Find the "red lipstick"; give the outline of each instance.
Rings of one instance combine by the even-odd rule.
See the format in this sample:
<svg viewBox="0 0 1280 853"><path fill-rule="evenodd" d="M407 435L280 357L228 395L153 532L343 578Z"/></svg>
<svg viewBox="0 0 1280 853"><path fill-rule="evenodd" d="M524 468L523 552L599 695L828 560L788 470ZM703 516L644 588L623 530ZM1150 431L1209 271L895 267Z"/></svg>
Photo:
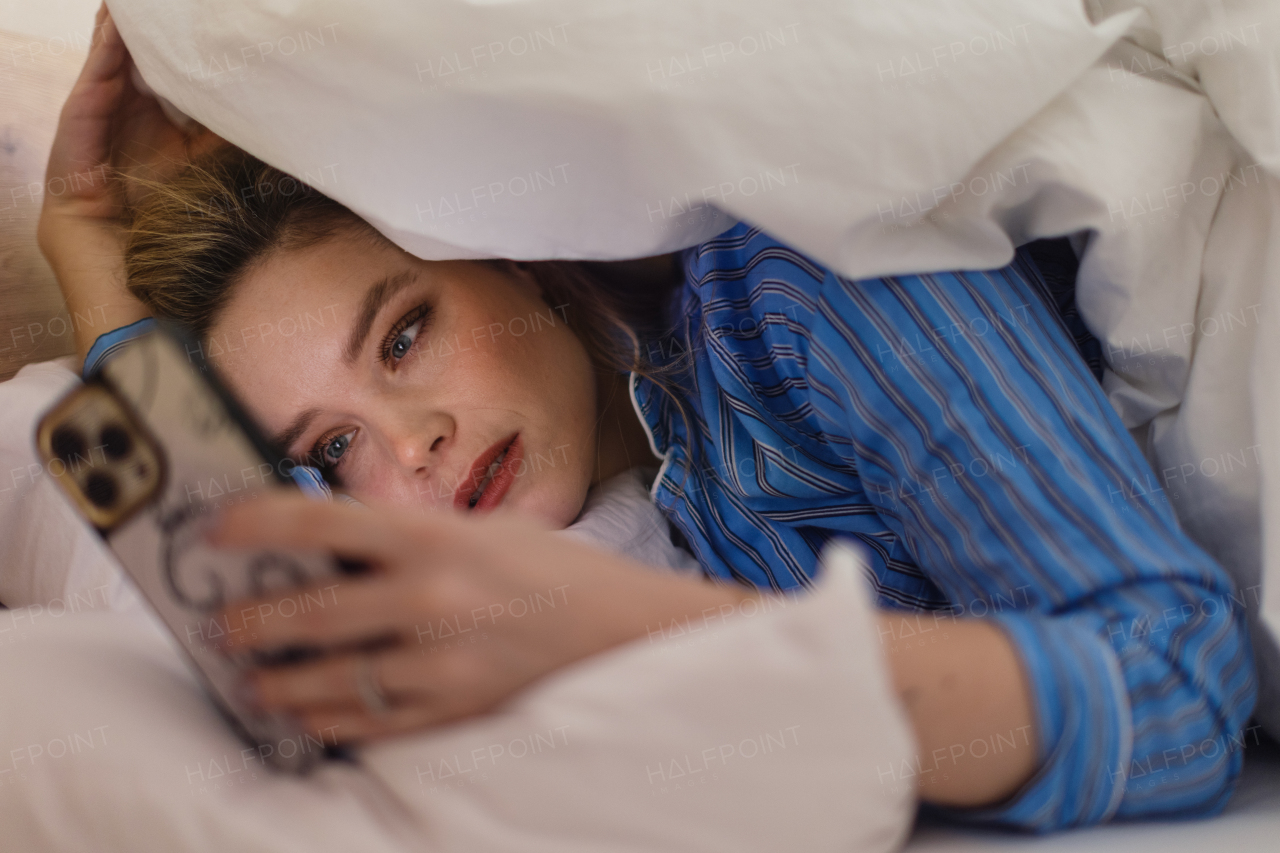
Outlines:
<svg viewBox="0 0 1280 853"><path fill-rule="evenodd" d="M522 444L519 433L500 440L480 454L474 461L467 476L459 485L455 492L454 507L461 511L493 509L501 502L513 483L522 463Z"/></svg>

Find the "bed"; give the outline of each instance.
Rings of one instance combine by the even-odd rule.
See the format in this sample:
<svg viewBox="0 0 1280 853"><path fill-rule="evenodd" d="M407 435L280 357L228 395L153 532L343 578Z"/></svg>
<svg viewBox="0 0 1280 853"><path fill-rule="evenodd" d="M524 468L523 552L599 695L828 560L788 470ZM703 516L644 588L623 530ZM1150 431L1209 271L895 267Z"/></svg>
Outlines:
<svg viewBox="0 0 1280 853"><path fill-rule="evenodd" d="M48 269L35 248L34 234L40 182L58 108L78 69L82 55L71 51L0 71L0 113L6 116L0 147L0 378L6 381L24 365L45 362L71 352L70 323ZM1207 849L1258 851L1275 849L1280 832L1280 749L1255 727L1246 752L1245 772L1237 792L1223 815L1204 821L1175 821L1106 826L1042 838L943 825L922 817L905 844L911 853L965 853L978 850L1125 853L1196 851ZM819 824L837 823L809 813L809 830L797 815L788 818L793 834L808 849L887 850L899 844L890 822L876 824L870 799L860 806L828 804L847 821L859 816L877 831L854 837L821 830ZM763 838L749 839L736 848L726 845L731 833L719 843L707 838L636 840L629 849L782 849L757 846ZM805 766L794 762L784 775L761 775L754 782L775 791L783 779L804 780ZM57 597L55 591L29 588L11 603L24 605ZM0 54L29 40L17 34L0 33ZM119 799L101 802L131 803L128 785L112 781ZM43 849L77 849L48 835ZM116 609L107 595L87 609ZM0 492L0 515L15 509ZM174 684L182 682L181 672L169 672ZM15 553L0 546L0 560ZM815 772L828 772L830 767L814 764ZM24 475L15 466L8 479ZM536 849L513 844L507 839L510 849ZM282 841L279 850L296 849ZM891 799L884 808L898 808ZM489 849L505 849L496 842ZM164 843L181 843L172 837Z"/></svg>
<svg viewBox="0 0 1280 853"><path fill-rule="evenodd" d="M1275 850L1280 826L1280 746L1260 735L1255 744L1251 735L1240 784L1222 815L1202 820L1175 820L1106 825L1045 837L1029 837L997 832L959 828L926 821L919 822L905 849L911 853L1079 853L1189 853L1216 850L1250 853Z"/></svg>

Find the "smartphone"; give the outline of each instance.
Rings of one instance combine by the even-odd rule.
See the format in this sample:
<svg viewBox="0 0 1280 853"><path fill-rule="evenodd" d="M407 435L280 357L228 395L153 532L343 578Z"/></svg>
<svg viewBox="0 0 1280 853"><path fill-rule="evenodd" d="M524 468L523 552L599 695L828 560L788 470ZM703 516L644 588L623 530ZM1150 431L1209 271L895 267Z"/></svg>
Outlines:
<svg viewBox="0 0 1280 853"><path fill-rule="evenodd" d="M37 425L36 444L48 470L78 509L98 531L142 593L185 650L206 689L233 728L256 747L263 762L287 771L306 772L333 745L306 733L287 715L260 713L238 697L238 687L245 668L265 661L235 647L251 636L253 622L265 614L248 613L235 627L217 616L222 607L237 600L277 593L281 615L335 604L337 580L353 568L324 552L231 551L211 548L203 537L215 509L252 500L269 489L296 488L290 475L295 463L280 456L205 363L200 345L176 327L164 325L124 346L96 375L58 401ZM310 594L289 591L304 586L313 587ZM291 650L293 659L307 655L307 650ZM334 582L326 598L324 580Z"/></svg>

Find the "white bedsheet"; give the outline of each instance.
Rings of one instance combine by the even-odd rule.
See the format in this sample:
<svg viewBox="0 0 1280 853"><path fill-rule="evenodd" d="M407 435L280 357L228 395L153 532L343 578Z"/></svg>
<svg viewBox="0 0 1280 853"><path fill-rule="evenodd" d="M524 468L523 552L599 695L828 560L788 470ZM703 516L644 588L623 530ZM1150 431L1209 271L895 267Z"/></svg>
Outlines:
<svg viewBox="0 0 1280 853"><path fill-rule="evenodd" d="M1220 816L1202 820L1174 820L1105 825L1052 836L1040 837L940 826L923 826L914 833L905 853L1081 853L1215 853L1220 850L1235 853L1273 853L1280 845L1280 749L1267 742L1255 745L1253 736L1249 736L1245 765L1236 794Z"/></svg>
<svg viewBox="0 0 1280 853"><path fill-rule="evenodd" d="M147 82L163 96L234 143L316 184L422 257L629 257L685 246L716 233L734 217L749 220L849 276L1002 265L1030 238L1075 234L1083 255L1078 291L1080 310L1108 358L1107 392L1153 463L1154 477L1116 491L1115 502L1158 500L1173 505L1190 532L1234 574L1253 621L1263 612L1280 628L1280 456L1280 402L1274 365L1280 364L1280 216L1280 3L1270 0L955 0L777 3L766 0L523 0L516 2L389 0L360 4L253 2L249 0L111 0L111 8ZM1254 632L1264 686L1258 713L1280 734L1280 652L1271 633Z"/></svg>

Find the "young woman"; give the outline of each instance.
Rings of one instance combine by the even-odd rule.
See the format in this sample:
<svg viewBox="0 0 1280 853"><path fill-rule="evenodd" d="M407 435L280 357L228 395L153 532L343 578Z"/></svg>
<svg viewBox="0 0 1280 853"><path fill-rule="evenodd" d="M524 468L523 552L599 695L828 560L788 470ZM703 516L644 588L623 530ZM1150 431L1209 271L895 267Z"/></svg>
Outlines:
<svg viewBox="0 0 1280 853"><path fill-rule="evenodd" d="M282 497L225 512L222 544L322 547L375 564L375 575L349 582L333 610L261 625L258 644L320 643L335 651L320 661L259 672L245 687L255 699L355 742L481 712L561 665L752 594L808 586L830 537L853 537L866 547L887 662L921 748L915 777L923 799L967 817L1044 830L1125 817L1212 811L1224 804L1240 767L1240 753L1222 746L1245 723L1255 696L1248 646L1227 576L1179 530L1170 509L1133 496L1150 472L1048 303L1037 270L1022 256L1001 270L848 281L745 224L681 255L678 283L657 319L633 310L578 266L563 263L425 262L404 253L344 208L235 149L221 147L129 201L99 185L47 200L39 237L73 307L106 304L121 327L152 313L190 325L228 381L290 456L326 467L345 490L378 512ZM181 134L128 85L124 47L107 26L65 108L49 174L89 169L106 162L114 139L140 147L151 164L185 159L217 141ZM572 522L593 483L661 458L652 495L714 584L648 572L625 559L576 548L543 532ZM416 626L560 583L575 590L572 609L493 626L496 641L431 657L412 649ZM373 656L343 651L376 636L395 642ZM968 748L983 740L1011 748Z"/></svg>

